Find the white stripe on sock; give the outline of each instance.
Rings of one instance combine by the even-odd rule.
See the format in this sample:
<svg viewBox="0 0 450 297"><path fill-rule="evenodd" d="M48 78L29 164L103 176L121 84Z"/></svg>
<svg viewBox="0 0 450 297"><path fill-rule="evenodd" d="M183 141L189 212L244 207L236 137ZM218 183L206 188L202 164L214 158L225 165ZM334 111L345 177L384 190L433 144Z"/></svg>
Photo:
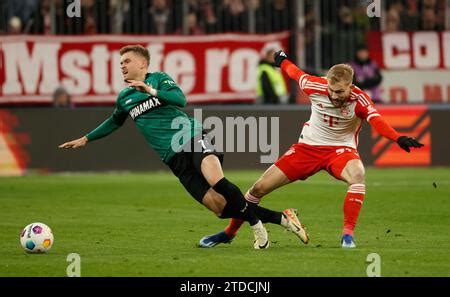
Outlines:
<svg viewBox="0 0 450 297"><path fill-rule="evenodd" d="M257 204L261 203L260 202L261 198L256 197L250 194L248 190L245 195L245 199L249 202Z"/></svg>

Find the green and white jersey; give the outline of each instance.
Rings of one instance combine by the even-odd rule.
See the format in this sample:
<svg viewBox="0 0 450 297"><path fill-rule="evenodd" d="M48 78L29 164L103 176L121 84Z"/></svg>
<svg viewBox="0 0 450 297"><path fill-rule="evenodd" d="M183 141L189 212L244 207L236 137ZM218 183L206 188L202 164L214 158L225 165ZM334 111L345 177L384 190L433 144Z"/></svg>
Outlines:
<svg viewBox="0 0 450 297"><path fill-rule="evenodd" d="M114 112L108 119L95 129L85 136L91 141L107 136L121 126L122 126L128 116L133 120L139 130L145 138L147 142L159 155L163 162L168 163L175 153L189 140L196 135L202 132L202 127L200 123L194 119L187 116L179 107L186 107L186 100L184 94L170 76L163 72L147 73L144 82L157 90L157 97L154 97L147 93L141 92L132 87L128 87L121 91L118 96Z"/></svg>

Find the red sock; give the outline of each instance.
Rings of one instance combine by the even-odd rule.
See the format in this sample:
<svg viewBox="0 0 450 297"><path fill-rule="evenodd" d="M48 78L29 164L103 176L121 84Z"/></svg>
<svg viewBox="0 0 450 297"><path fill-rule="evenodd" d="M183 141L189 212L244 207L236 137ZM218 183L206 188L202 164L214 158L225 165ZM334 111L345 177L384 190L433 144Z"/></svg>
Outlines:
<svg viewBox="0 0 450 297"><path fill-rule="evenodd" d="M241 226L244 222L245 221L241 219L231 218L229 224L225 229L224 231L228 236L233 237L235 236Z"/></svg>
<svg viewBox="0 0 450 297"><path fill-rule="evenodd" d="M349 234L353 236L353 234L357 221L362 204L364 199L365 191L365 184L351 184L347 192L343 207L344 215L344 221L343 234Z"/></svg>

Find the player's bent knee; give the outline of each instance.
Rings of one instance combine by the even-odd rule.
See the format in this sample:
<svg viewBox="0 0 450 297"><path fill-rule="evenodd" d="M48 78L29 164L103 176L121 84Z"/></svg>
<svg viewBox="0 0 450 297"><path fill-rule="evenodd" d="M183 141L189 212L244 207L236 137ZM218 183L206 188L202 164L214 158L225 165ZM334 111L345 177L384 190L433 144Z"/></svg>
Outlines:
<svg viewBox="0 0 450 297"><path fill-rule="evenodd" d="M349 180L349 184L361 184L365 183L365 175L364 171L358 171L356 172L355 172L351 175Z"/></svg>

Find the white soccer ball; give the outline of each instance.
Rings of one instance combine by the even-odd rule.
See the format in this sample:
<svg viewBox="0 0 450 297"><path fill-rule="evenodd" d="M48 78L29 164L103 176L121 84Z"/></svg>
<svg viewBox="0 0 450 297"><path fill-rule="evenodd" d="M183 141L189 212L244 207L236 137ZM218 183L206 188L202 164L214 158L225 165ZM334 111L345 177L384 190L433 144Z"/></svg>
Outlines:
<svg viewBox="0 0 450 297"><path fill-rule="evenodd" d="M20 235L20 241L21 245L26 252L31 253L41 253L48 252L51 248L53 244L54 240L53 234L51 229L46 225L40 222L36 222L28 225L24 228Z"/></svg>

